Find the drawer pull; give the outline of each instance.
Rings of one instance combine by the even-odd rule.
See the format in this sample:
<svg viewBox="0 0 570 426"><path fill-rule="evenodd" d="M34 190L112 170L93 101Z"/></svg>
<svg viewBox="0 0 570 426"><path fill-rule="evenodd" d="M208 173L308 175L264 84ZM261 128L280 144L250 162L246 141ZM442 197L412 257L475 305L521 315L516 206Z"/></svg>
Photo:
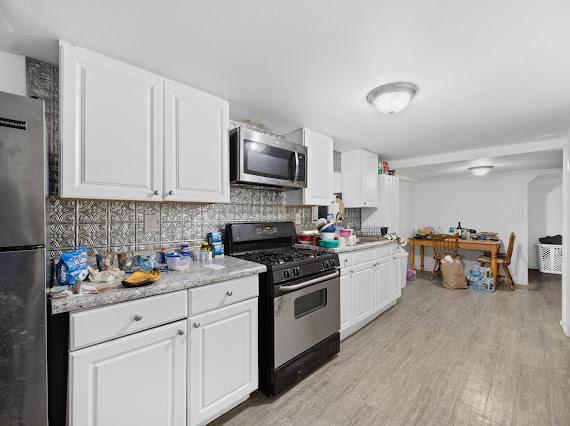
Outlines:
<svg viewBox="0 0 570 426"><path fill-rule="evenodd" d="M228 296L232 296L233 294L233 292L231 291L227 291L226 294Z"/></svg>
<svg viewBox="0 0 570 426"><path fill-rule="evenodd" d="M185 331L183 329L179 329L177 333L179 334L177 335L182 335L180 336L184 335Z"/></svg>
<svg viewBox="0 0 570 426"><path fill-rule="evenodd" d="M168 193L168 195L173 196L174 195L174 191L172 190L171 189Z"/></svg>
<svg viewBox="0 0 570 426"><path fill-rule="evenodd" d="M154 190L153 193L153 195L157 196L158 194L159 196L159 191L158 190Z"/></svg>
<svg viewBox="0 0 570 426"><path fill-rule="evenodd" d="M137 314L134 316L134 320L137 321L141 321L143 317L141 316L143 315Z"/></svg>
<svg viewBox="0 0 570 426"><path fill-rule="evenodd" d="M194 328L198 328L200 327L200 323L198 322L194 322L193 324Z"/></svg>

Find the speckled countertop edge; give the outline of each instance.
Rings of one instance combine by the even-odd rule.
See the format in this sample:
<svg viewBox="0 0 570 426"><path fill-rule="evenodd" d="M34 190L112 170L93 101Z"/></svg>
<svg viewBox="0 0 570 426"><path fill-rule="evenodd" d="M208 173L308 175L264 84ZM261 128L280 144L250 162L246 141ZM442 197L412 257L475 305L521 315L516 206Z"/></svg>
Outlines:
<svg viewBox="0 0 570 426"><path fill-rule="evenodd" d="M161 273L160 279L157 283L138 288L124 288L119 281L109 284L109 289L103 292L95 294L82 294L74 295L64 298L50 300L52 315L68 312L72 312L104 306L166 293L202 286L215 283L266 272L266 266L228 256L224 256L207 263L195 262L187 271L167 272ZM207 267L208 264L224 265L224 269L212 269ZM92 284L98 286L102 284Z"/></svg>
<svg viewBox="0 0 570 426"><path fill-rule="evenodd" d="M328 252L333 253L340 253L368 249L380 246L391 244L397 244L397 241L391 240L378 240L380 241L358 243L357 245L352 246L348 246L340 248L325 248L318 246L312 246L300 244L295 244L295 247L315 250L319 250Z"/></svg>

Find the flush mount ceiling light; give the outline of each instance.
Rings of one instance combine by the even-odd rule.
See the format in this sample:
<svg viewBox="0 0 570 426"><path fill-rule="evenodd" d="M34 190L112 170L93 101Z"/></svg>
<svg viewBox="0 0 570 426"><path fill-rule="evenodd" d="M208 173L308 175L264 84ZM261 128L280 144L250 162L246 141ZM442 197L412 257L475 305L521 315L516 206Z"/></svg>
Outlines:
<svg viewBox="0 0 570 426"><path fill-rule="evenodd" d="M468 170L470 170L473 174L477 176L481 176L485 175L489 173L493 167L494 166L487 165L489 166L479 166L469 167Z"/></svg>
<svg viewBox="0 0 570 426"><path fill-rule="evenodd" d="M373 105L381 113L389 115L397 113L403 110L411 101L418 92L417 86L408 82L396 82L380 86L372 90L367 96L367 101Z"/></svg>

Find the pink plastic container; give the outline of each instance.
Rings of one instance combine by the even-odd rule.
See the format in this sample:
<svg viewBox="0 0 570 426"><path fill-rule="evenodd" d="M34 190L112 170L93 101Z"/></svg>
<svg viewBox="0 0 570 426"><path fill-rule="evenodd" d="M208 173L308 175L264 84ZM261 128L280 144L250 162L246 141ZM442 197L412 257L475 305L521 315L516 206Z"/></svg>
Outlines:
<svg viewBox="0 0 570 426"><path fill-rule="evenodd" d="M352 229L340 229L340 236L343 237L350 237L352 233Z"/></svg>

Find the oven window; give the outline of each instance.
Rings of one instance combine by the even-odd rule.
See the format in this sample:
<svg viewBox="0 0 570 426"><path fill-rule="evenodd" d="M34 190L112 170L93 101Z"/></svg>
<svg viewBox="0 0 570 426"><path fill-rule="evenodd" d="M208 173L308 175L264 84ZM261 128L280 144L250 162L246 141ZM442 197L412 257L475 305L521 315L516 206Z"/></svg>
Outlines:
<svg viewBox="0 0 570 426"><path fill-rule="evenodd" d="M296 298L294 302L294 313L295 319L299 319L309 314L325 307L327 303L327 290L326 288L308 294L300 297Z"/></svg>
<svg viewBox="0 0 570 426"><path fill-rule="evenodd" d="M284 180L294 180L295 166L295 153L291 151L266 145L262 143L246 140L244 143L244 173Z"/></svg>

